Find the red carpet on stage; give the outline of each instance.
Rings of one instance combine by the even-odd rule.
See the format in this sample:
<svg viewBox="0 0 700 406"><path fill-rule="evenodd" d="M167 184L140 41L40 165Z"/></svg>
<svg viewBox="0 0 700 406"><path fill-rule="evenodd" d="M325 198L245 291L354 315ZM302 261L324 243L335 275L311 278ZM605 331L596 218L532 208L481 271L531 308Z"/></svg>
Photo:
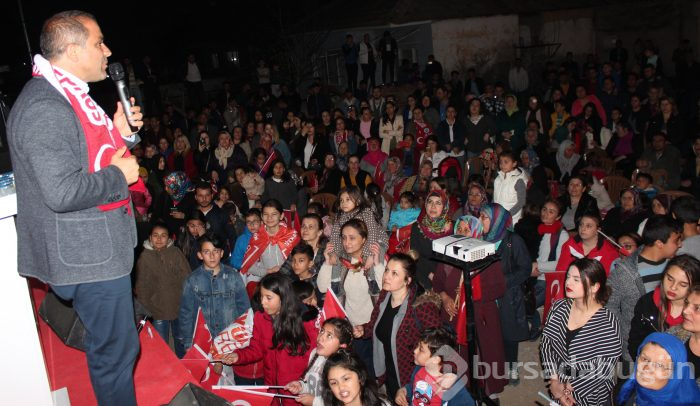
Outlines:
<svg viewBox="0 0 700 406"><path fill-rule="evenodd" d="M141 352L137 361L134 376L137 401L140 406L153 406L167 404L186 383L198 384L158 334L151 324L147 323L140 333ZM53 331L37 314L37 310L46 293L46 286L32 279L30 284L39 331L40 340L48 373L49 382L52 391L67 387L71 406L91 406L97 404L90 381L85 353L65 345Z"/></svg>

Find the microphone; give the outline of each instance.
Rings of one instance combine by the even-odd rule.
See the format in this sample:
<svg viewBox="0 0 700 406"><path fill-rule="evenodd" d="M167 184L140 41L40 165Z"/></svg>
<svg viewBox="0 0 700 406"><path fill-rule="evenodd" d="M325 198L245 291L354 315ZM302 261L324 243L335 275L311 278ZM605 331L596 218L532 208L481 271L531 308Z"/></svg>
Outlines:
<svg viewBox="0 0 700 406"><path fill-rule="evenodd" d="M108 67L109 74L116 86L118 95L128 121L130 121L132 117L130 96L128 88L125 79L125 72L122 64L118 62L110 63ZM134 133L138 131L138 127L129 124L132 132Z"/></svg>

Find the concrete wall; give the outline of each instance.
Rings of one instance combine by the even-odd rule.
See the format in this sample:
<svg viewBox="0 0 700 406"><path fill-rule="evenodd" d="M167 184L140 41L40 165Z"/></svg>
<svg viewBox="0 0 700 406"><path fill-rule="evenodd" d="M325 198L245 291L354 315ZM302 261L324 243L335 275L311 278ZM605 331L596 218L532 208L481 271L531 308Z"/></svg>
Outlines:
<svg viewBox="0 0 700 406"><path fill-rule="evenodd" d="M518 44L519 32L518 15L500 15L498 16L437 21L432 23L432 43L436 59L442 63L444 69L448 72L455 69L465 72L467 67L476 67L478 74L489 77L498 72L502 72L504 68L513 58L515 54L513 46Z"/></svg>
<svg viewBox="0 0 700 406"><path fill-rule="evenodd" d="M584 11L562 12L552 12L542 13L541 24L539 32L539 38L544 43L561 43L562 45L555 57L563 58L567 52L572 52L578 56L584 56L590 53L594 53L596 48L596 35L593 18L590 12L583 10Z"/></svg>

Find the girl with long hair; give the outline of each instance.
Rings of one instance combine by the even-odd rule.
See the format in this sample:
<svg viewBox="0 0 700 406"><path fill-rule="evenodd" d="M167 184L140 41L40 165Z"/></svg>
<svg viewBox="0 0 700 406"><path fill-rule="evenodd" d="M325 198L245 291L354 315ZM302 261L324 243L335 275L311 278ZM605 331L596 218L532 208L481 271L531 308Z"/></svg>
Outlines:
<svg viewBox="0 0 700 406"><path fill-rule="evenodd" d="M307 312L317 312L315 308L307 307L300 302L293 289L291 279L279 273L272 273L261 279L253 299L259 301L263 310L254 313L253 334L249 346L226 355L221 361L228 365L245 364L263 360L264 374L264 384L270 386L281 386L286 385L301 376L305 370L312 350L312 343L317 340L318 331L315 325L315 317L308 317ZM293 399L284 399L283 404L292 406L297 404ZM290 394L285 390L280 390L284 394Z"/></svg>
<svg viewBox="0 0 700 406"><path fill-rule="evenodd" d="M311 353L309 364L299 380L293 381L286 385L286 389L298 396L297 402L304 406L319 405L323 405L323 390L322 377L323 369L327 359L336 353L341 350L350 350L352 342L352 326L346 319L334 317L326 320L321 327L316 342L316 347Z"/></svg>
<svg viewBox="0 0 700 406"><path fill-rule="evenodd" d="M636 304L629 334L628 350L633 360L636 356L641 343L647 336L655 331L663 332L675 326L682 324L683 320L683 309L687 298L693 286L700 284L700 261L689 255L679 255L670 260L663 271L661 284L652 291L641 297Z"/></svg>
<svg viewBox="0 0 700 406"><path fill-rule="evenodd" d="M375 382L368 374L365 366L358 356L348 351L340 350L329 358L324 365L323 376L323 404L330 406L391 406L389 402L380 395Z"/></svg>

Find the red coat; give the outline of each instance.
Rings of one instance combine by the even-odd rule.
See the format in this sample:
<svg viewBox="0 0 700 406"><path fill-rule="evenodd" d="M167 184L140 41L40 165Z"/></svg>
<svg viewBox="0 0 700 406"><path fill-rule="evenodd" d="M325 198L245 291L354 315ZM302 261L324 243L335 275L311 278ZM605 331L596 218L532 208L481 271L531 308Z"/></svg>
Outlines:
<svg viewBox="0 0 700 406"><path fill-rule="evenodd" d="M184 156L184 171L189 179L194 182L197 179L198 171L197 167L194 161L193 154L192 150L188 150ZM173 151L167 158L167 166L170 171L175 171L175 158L177 153Z"/></svg>
<svg viewBox="0 0 700 406"><path fill-rule="evenodd" d="M569 239L562 247L561 254L556 267L556 271L567 271L570 264L577 259L584 257L597 260L604 266L607 275L609 276L612 262L619 257L619 253L617 249L604 238L599 235L597 246L586 255L584 255L583 243L578 235Z"/></svg>
<svg viewBox="0 0 700 406"><path fill-rule="evenodd" d="M315 325L315 319L304 322L304 328L309 338L309 347L304 355L291 356L287 350L272 349L273 327L272 318L264 312L256 312L254 316L253 333L249 346L235 352L240 356L237 365L252 363L263 359L264 385L283 386L294 380L300 379L308 364L310 353L315 348L318 331ZM298 405L294 400L285 399L289 405Z"/></svg>

